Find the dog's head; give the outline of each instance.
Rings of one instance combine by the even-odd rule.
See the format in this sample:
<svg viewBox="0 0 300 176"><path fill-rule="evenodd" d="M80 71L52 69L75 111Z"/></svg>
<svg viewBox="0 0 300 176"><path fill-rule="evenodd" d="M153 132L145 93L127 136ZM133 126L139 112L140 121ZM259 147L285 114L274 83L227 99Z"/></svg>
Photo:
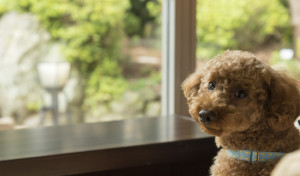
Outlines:
<svg viewBox="0 0 300 176"><path fill-rule="evenodd" d="M222 55L218 56L212 60L208 62L204 68L194 73L187 78L182 85L183 90L189 106L189 112L194 119L199 123L203 131L218 136L223 134L252 129L256 130L265 125L263 128L269 128L273 130L283 130L292 126L294 121L300 112L300 97L296 81L282 73L277 72L257 59L252 53L239 51L227 51Z"/></svg>

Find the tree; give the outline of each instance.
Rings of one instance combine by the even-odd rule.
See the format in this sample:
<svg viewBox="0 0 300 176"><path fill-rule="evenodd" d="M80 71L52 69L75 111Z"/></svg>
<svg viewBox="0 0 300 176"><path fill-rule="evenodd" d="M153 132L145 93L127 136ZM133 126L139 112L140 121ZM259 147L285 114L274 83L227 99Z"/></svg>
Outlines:
<svg viewBox="0 0 300 176"><path fill-rule="evenodd" d="M276 42L278 41L288 43L291 41L291 28L289 24L290 20L288 9L278 0L217 0L213 1L209 0L198 1L197 14L197 30L198 52L199 57L204 58L210 58L223 50L232 49L238 49L254 51L256 49L260 48L268 42Z"/></svg>

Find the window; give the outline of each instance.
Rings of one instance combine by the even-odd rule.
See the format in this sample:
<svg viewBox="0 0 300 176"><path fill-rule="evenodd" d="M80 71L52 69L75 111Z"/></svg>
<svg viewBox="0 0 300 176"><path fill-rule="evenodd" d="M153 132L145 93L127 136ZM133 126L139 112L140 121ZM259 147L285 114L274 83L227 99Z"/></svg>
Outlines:
<svg viewBox="0 0 300 176"><path fill-rule="evenodd" d="M161 112L161 23L162 0L127 0L123 1L113 0L69 1L54 1L50 0L40 1L25 0L21 1L0 0L0 29L1 47L0 52L1 78L0 95L2 100L0 121L7 125L5 128L18 128L38 126L41 122L43 125L66 124L69 120L73 123L92 122L116 120L131 118L160 116ZM63 73L64 67L69 76L64 84L59 76ZM59 85L51 85L52 82Z"/></svg>
<svg viewBox="0 0 300 176"><path fill-rule="evenodd" d="M181 83L189 73L193 72L195 67L195 25L196 1L172 0L134 0L118 1L114 0L68 1L35 1L29 0L19 1L0 0L0 27L1 47L0 52L2 69L0 92L2 100L0 121L3 125L3 129L34 127L40 125L65 124L69 122L75 123L117 120L127 118L145 117L176 114L187 115L187 107L180 87ZM65 84L54 92L40 83L51 84L51 75L37 72L48 70L54 67L52 62L59 62L67 61L71 67L66 65L68 78ZM55 70L62 70L64 63ZM50 113L57 109L57 115ZM42 79L41 74L47 77ZM53 80L59 78L52 76Z"/></svg>
<svg viewBox="0 0 300 176"><path fill-rule="evenodd" d="M163 19L168 22L163 23L164 27L163 34L163 47L163 59L164 63L163 72L164 73L163 78L162 102L163 108L163 115L169 115L173 114L184 115L188 115L188 110L185 99L183 96L181 89L181 84L187 76L195 70L195 59L196 37L196 27L195 29L196 22L195 18L196 10L196 0L183 1L185 0L165 0L163 5L165 6L163 15Z"/></svg>

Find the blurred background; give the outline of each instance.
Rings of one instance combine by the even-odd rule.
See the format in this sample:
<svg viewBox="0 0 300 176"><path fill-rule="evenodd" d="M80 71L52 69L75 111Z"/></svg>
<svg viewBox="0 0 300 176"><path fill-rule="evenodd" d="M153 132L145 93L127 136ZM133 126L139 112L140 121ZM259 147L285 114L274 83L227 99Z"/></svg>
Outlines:
<svg viewBox="0 0 300 176"><path fill-rule="evenodd" d="M16 129L46 125L76 123L89 123L93 122L159 116L161 112L161 24L162 0L22 0L0 0L0 129ZM198 0L196 17L197 21L196 29L197 33L197 66L201 67L204 63L216 55L228 49L239 49L254 52L259 58L268 63L280 67L284 67L300 78L299 60L300 48L300 19L299 1L295 0Z"/></svg>

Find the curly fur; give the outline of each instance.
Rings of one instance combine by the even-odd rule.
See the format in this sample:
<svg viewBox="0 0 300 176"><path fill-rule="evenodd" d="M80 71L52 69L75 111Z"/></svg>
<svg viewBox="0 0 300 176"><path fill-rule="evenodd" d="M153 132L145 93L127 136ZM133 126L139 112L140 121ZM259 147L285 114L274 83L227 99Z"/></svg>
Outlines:
<svg viewBox="0 0 300 176"><path fill-rule="evenodd" d="M298 89L299 82L283 72L276 71L256 58L254 54L248 52L238 51L226 51L226 52L209 61L204 68L192 74L183 82L182 87L185 96L189 106L189 112L195 121L199 123L201 129L205 132L216 136L216 142L217 146L222 147L215 159L214 163L210 170L212 175L217 176L240 176L269 175L277 161L262 163L251 163L230 158L226 153L225 149L236 150L248 150L278 152L290 152L296 150L300 144L300 140L299 133L292 124L300 113L300 93ZM199 111L206 109L215 113L217 120L208 123L204 123L199 120ZM247 92L246 98L239 98L235 95L236 91L243 89ZM216 88L213 90L208 90L208 86L211 81L216 82Z"/></svg>

